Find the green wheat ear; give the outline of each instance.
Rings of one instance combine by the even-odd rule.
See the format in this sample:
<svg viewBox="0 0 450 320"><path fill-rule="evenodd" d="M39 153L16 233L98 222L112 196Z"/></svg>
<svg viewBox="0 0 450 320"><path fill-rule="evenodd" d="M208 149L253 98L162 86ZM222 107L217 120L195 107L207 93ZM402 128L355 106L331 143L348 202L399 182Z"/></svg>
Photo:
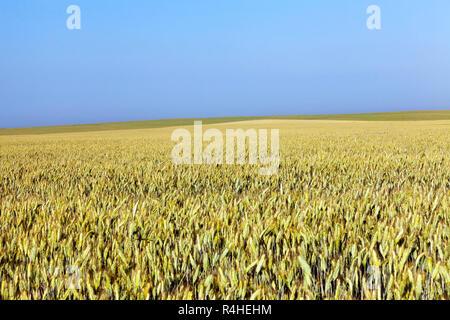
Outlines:
<svg viewBox="0 0 450 320"><path fill-rule="evenodd" d="M449 187L450 157L449 120L402 122L272 120L223 125L219 128L280 128L281 167L274 176L260 176L257 165L175 166L170 161L170 128L114 131L0 136L0 299L448 299L450 295L450 230Z"/></svg>

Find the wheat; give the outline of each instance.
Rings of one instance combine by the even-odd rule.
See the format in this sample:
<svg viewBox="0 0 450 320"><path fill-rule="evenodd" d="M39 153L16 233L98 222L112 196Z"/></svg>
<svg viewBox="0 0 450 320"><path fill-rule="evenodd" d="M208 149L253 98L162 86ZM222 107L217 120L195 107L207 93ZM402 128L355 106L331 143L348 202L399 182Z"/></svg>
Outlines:
<svg viewBox="0 0 450 320"><path fill-rule="evenodd" d="M276 175L261 176L256 165L173 165L170 160L170 129L133 130L110 132L0 137L0 299L450 299L450 215L449 211L450 149L449 121L412 122L372 122L290 121L279 120L235 125L280 128L280 169ZM215 125L223 131L232 124Z"/></svg>

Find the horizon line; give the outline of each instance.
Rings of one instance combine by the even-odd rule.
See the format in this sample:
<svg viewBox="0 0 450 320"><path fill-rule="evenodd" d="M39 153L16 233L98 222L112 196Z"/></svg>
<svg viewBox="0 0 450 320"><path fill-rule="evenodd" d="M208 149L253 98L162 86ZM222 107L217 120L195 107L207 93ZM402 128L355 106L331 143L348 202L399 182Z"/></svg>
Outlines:
<svg viewBox="0 0 450 320"><path fill-rule="evenodd" d="M450 109L424 109L420 110L411 110L370 112L342 113L328 113L306 114L283 114L261 115L238 116L240 115L231 116L198 117L163 118L159 118L139 120L108 121L102 122L89 122L83 123L61 124L29 126L5 127L0 127L0 130L19 129L29 129L50 128L63 127L86 126L113 124L136 123L143 122L177 120L193 120L197 119L201 120L206 119L212 120L217 119L249 118L264 118L268 119L272 117L312 117L337 116L360 115L375 115L386 114L409 113L434 112L445 111L450 111Z"/></svg>

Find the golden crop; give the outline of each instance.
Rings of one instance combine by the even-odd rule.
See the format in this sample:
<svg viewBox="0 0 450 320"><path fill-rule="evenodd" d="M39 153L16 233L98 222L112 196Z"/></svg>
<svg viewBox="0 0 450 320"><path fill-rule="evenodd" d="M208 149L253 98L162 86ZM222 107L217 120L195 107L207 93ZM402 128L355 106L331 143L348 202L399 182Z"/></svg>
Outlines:
<svg viewBox="0 0 450 320"><path fill-rule="evenodd" d="M27 136L0 136L0 299L450 299L450 220L449 203L450 169L450 121L406 122L270 121L266 120L213 125L222 130L229 127L280 128L281 165L277 175L261 176L256 165L172 165L170 151L174 144L169 140L172 128Z"/></svg>

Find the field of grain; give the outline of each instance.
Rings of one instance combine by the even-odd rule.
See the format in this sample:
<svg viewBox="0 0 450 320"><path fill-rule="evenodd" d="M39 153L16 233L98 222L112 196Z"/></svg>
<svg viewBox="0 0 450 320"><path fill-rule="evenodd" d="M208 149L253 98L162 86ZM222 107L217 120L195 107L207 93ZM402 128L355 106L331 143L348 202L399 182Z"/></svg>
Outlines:
<svg viewBox="0 0 450 320"><path fill-rule="evenodd" d="M0 143L0 299L450 299L450 158L450 120L410 121L259 120L205 125L223 130L227 128L280 128L280 167L277 175L263 176L258 173L259 165L173 165L169 155L174 144L169 138L174 128L166 128L30 135L1 135Z"/></svg>

